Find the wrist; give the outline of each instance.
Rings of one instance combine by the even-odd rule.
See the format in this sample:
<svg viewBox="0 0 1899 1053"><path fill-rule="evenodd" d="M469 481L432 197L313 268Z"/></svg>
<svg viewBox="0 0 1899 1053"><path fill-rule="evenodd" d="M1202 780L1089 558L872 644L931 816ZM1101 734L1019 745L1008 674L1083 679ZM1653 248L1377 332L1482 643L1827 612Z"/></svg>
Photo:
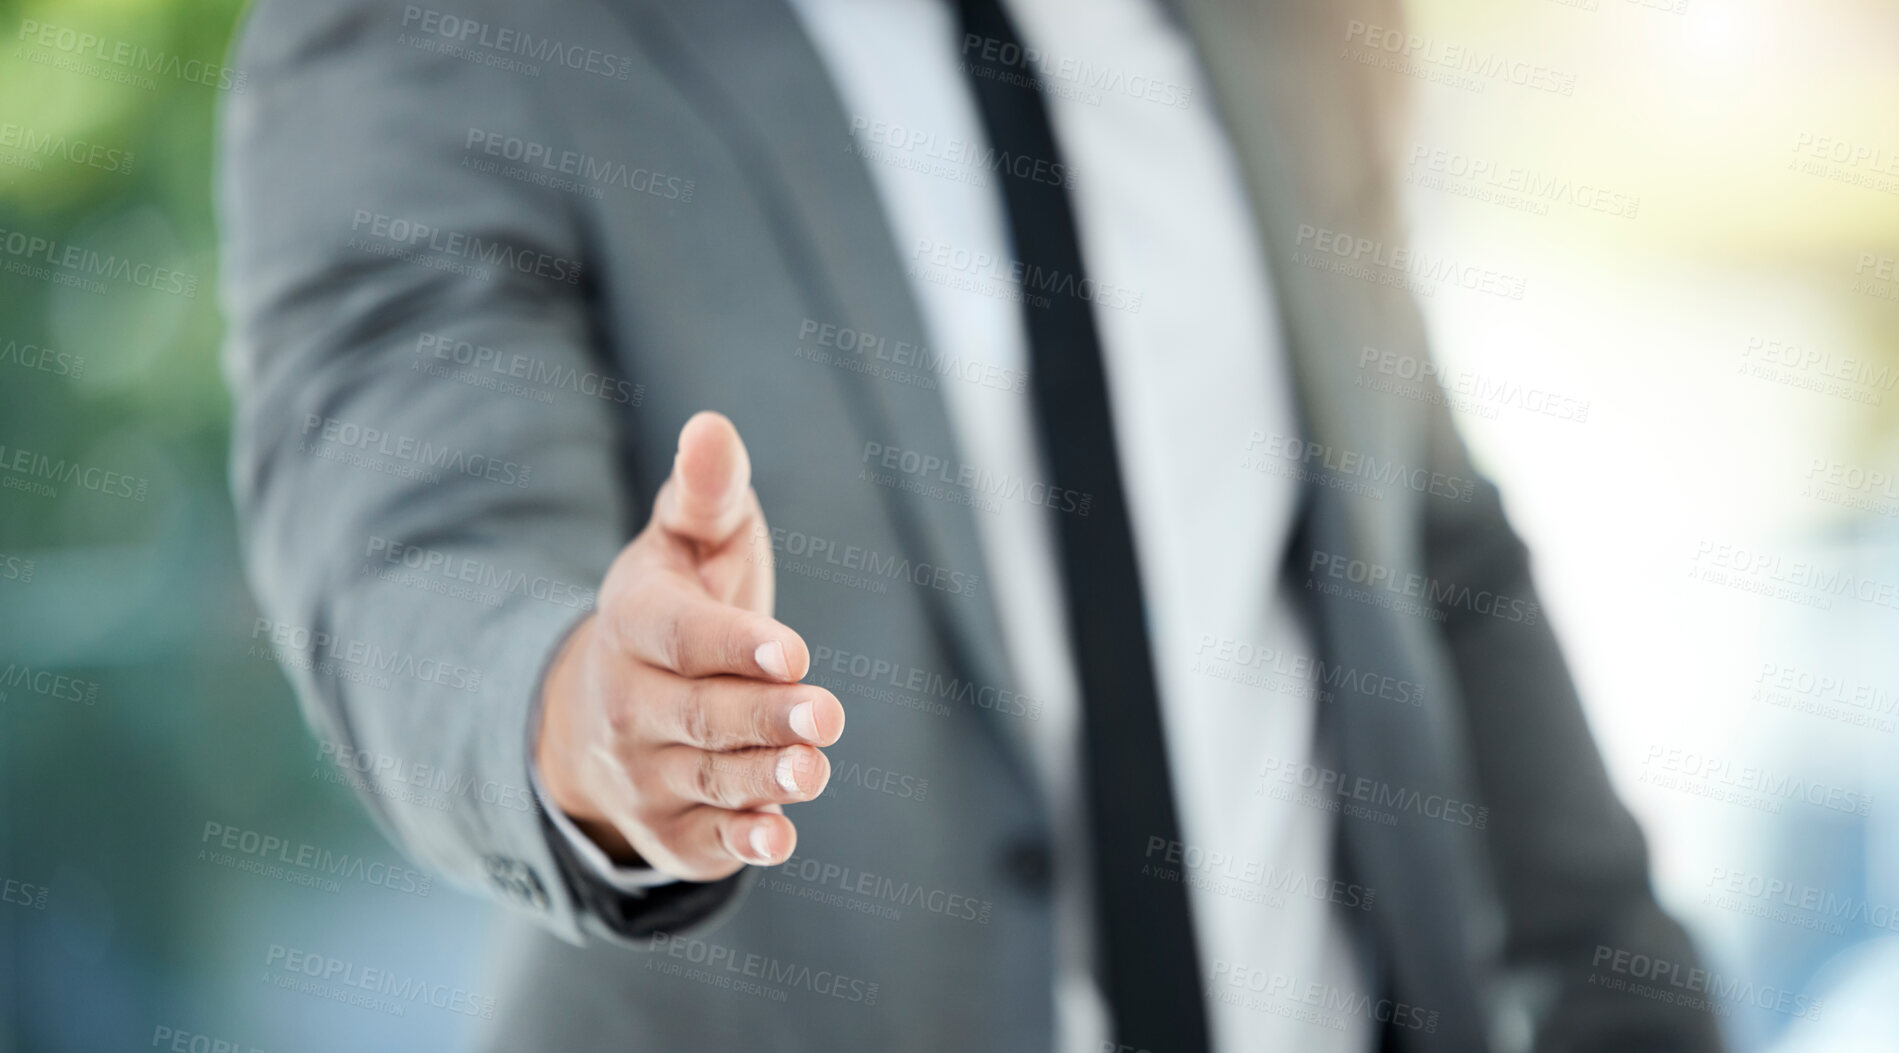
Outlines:
<svg viewBox="0 0 1899 1053"><path fill-rule="evenodd" d="M531 765L550 806L558 809L597 841L595 827L612 828L583 787L579 769L586 747L577 740L585 736L575 726L575 709L582 700L587 682L585 666L596 633L597 615L589 614L565 637L547 671L540 693L539 719L531 759Z"/></svg>
<svg viewBox="0 0 1899 1053"><path fill-rule="evenodd" d="M584 733L574 727L575 707L582 702L589 685L586 667L597 629L597 615L589 613L563 640L541 687L539 717L530 764L537 784L544 793L543 806L557 810L614 862L623 865L636 865L640 857L584 790L579 768L585 757Z"/></svg>

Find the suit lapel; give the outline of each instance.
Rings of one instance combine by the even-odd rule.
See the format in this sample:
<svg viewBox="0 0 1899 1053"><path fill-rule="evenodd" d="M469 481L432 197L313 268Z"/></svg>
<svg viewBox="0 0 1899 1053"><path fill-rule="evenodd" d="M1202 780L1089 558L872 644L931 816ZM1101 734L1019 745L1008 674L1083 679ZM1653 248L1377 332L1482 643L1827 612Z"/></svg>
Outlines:
<svg viewBox="0 0 1899 1053"><path fill-rule="evenodd" d="M1355 14L1331 3L1262 3L1245 0L1169 0L1193 36L1242 165L1274 284L1308 437L1333 452L1416 466L1425 456L1425 417L1410 400L1382 399L1372 404L1354 383L1358 354L1366 347L1423 355L1423 329L1412 305L1395 291L1309 266L1299 251L1302 229L1323 228L1397 244L1398 232L1379 115L1398 113L1393 100L1377 97L1397 77L1368 78L1330 47ZM1341 817L1341 848L1358 880L1379 890L1378 965L1395 996L1441 1012L1442 1026L1419 1049L1483 1049L1483 984L1471 965L1480 920L1488 916L1478 889L1471 832L1408 814L1396 827ZM1400 791L1449 794L1461 786L1461 742L1452 713L1440 704L1407 711L1341 702L1325 709L1321 762ZM1306 581L1309 554L1317 550L1407 569L1421 565L1422 495L1390 485L1379 501L1311 485L1302 531L1286 570L1296 584ZM1309 593L1322 654L1336 665L1449 686L1453 681L1426 622L1366 604Z"/></svg>
<svg viewBox="0 0 1899 1053"><path fill-rule="evenodd" d="M692 97L750 175L776 226L772 233L819 321L898 341L930 343L872 179L853 147L845 112L820 56L784 0L693 0L683 3L628 0L625 12L638 22L637 35ZM940 391L833 370L864 439L912 449L954 454L959 447ZM922 590L932 624L958 674L980 685L1007 688L1019 682L1012 676L991 591L981 588L972 597ZM973 514L967 505L918 498L892 487L878 487L887 514L912 561L970 571L983 566ZM1031 745L1022 719L984 708L981 718L998 736L1030 788Z"/></svg>
<svg viewBox="0 0 1899 1053"><path fill-rule="evenodd" d="M1252 3L1241 0L1172 0L1193 36L1244 172L1285 329L1285 337L1310 437L1346 450L1380 454L1421 450L1420 417L1398 405L1385 412L1359 412L1354 395L1354 364L1360 348L1420 340L1411 311L1386 289L1300 264L1301 228L1325 229L1391 240L1394 230L1376 132L1367 119L1379 106L1350 74L1353 64L1314 51L1324 34L1300 20L1344 26L1348 15L1329 4ZM1406 490L1382 500L1354 502L1350 521L1362 547L1386 555L1400 550L1417 507Z"/></svg>

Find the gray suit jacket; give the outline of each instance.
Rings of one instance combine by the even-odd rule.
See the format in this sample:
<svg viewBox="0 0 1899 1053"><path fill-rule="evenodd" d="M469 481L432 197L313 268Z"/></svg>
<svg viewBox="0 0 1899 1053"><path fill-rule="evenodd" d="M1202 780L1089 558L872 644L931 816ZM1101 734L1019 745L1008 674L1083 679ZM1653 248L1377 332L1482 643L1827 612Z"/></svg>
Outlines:
<svg viewBox="0 0 1899 1053"><path fill-rule="evenodd" d="M956 458L939 385L972 381L936 368L894 242L825 71L782 0L434 0L421 4L263 0L251 14L237 57L253 85L226 108L221 182L229 375L238 400L233 471L265 637L281 650L312 724L377 774L365 803L396 842L437 871L518 911L495 1049L1049 1050L1051 1038L1050 822L1026 763L1032 705L1015 696L968 508L860 480L866 441ZM1689 942L1652 900L1642 836L1609 787L1554 641L1534 609L1525 553L1489 485L1416 485L1409 471L1372 483L1376 496L1313 484L1286 574L1310 599L1332 683L1317 806L1340 809L1341 872L1378 893L1360 928L1379 981L1362 1013L1383 996L1433 1012L1432 1025L1388 1027L1390 1047L1418 1051L1714 1049L1710 1017L1616 989L1615 951L1690 965ZM729 413L747 439L780 560L778 614L818 650L818 679L851 708L825 797L798 809L799 856L787 867L629 897L599 886L568 860L527 795L526 736L541 669L668 472L679 425L701 407ZM1400 244L1390 213L1379 88L1399 78L1340 56L1352 20L1390 25L1389 12L1322 1L1179 0L1244 166L1298 378L1313 480L1334 483L1369 463L1475 478L1443 409L1431 399L1354 387L1362 348L1423 356L1419 319L1403 292L1323 268L1313 230ZM1413 685L1421 705L1393 704L1380 676Z"/></svg>

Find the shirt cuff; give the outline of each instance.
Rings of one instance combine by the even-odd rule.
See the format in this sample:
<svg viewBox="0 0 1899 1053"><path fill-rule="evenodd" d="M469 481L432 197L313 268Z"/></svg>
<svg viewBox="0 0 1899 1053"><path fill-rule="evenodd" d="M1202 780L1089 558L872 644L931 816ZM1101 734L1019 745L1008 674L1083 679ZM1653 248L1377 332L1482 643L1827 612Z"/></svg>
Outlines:
<svg viewBox="0 0 1899 1053"><path fill-rule="evenodd" d="M577 827L571 819L548 799L537 770L530 764L530 779L537 802L577 858L590 875L622 893L638 895L653 887L674 883L678 880L649 867L623 866L612 861L600 846Z"/></svg>

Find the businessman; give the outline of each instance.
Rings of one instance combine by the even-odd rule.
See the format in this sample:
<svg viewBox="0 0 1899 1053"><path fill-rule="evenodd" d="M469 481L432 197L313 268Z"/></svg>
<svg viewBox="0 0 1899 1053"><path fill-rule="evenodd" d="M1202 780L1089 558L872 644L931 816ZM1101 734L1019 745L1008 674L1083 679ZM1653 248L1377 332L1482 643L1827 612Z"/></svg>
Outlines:
<svg viewBox="0 0 1899 1053"><path fill-rule="evenodd" d="M1636 983L1657 962L1691 971L1695 952L1651 896L1641 833L1611 792L1496 492L1471 468L1433 383L1411 285L1386 170L1397 19L1379 4L1221 0L436 0L417 4L265 0L252 12L237 58L253 86L226 107L221 195L236 427L233 469L252 577L273 639L319 641L284 665L334 755L376 758L365 803L393 839L430 867L515 909L490 1049L1711 1051L1711 1014ZM522 791L418 800L385 772L418 768Z"/></svg>

